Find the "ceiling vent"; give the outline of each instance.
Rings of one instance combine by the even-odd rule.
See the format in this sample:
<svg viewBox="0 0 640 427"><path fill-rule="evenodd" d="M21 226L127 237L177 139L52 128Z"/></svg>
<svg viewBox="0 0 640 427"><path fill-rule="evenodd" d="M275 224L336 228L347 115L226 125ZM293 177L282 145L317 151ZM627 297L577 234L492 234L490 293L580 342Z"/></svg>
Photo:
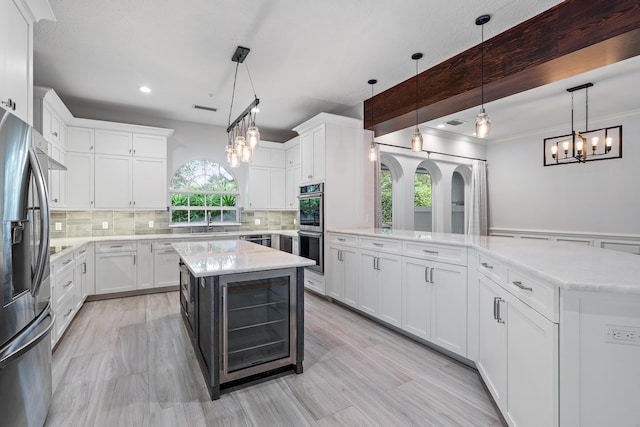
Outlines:
<svg viewBox="0 0 640 427"><path fill-rule="evenodd" d="M193 103L192 108L197 109L209 111L213 112L217 112L218 109L213 107L209 107L196 104L194 104Z"/></svg>
<svg viewBox="0 0 640 427"><path fill-rule="evenodd" d="M446 124L453 126L458 126L464 123L465 122L459 119L453 119L451 120L446 122Z"/></svg>

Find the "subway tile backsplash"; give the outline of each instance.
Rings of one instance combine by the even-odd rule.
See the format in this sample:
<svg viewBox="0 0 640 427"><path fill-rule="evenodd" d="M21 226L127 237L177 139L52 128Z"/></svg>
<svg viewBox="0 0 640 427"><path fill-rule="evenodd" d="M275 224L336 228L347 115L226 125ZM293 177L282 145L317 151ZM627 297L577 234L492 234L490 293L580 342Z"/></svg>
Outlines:
<svg viewBox="0 0 640 427"><path fill-rule="evenodd" d="M67 211L57 210L51 212L51 238L133 235L185 233L206 231L206 227L169 227L169 212L163 210L153 211L110 211L106 210L96 211ZM252 231L275 230L293 230L297 228L297 211L254 211L242 210L241 215L241 226L211 227L210 231ZM260 220L260 224L256 225L256 219ZM154 227L148 227L152 221Z"/></svg>

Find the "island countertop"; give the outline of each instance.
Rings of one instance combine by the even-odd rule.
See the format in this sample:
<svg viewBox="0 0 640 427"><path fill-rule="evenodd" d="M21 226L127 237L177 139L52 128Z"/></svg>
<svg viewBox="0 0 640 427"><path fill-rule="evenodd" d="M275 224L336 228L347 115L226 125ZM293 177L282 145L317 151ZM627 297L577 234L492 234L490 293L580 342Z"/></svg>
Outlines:
<svg viewBox="0 0 640 427"><path fill-rule="evenodd" d="M202 277L249 272L316 265L314 261L285 252L242 240L212 240L208 241L188 242L177 242L172 244L187 267L195 277Z"/></svg>

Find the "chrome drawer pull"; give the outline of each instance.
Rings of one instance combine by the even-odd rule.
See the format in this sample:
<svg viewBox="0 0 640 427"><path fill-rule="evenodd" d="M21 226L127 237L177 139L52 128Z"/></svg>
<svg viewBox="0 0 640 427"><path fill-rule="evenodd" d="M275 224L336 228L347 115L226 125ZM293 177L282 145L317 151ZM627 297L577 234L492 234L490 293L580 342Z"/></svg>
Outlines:
<svg viewBox="0 0 640 427"><path fill-rule="evenodd" d="M430 250L423 249L424 254L425 253L438 255L439 253L438 251Z"/></svg>
<svg viewBox="0 0 640 427"><path fill-rule="evenodd" d="M480 264L482 265L482 266L488 269L493 269L493 266L488 264L489 263L484 262Z"/></svg>
<svg viewBox="0 0 640 427"><path fill-rule="evenodd" d="M73 261L74 260L70 259L65 261L64 260L63 265L66 265Z"/></svg>
<svg viewBox="0 0 640 427"><path fill-rule="evenodd" d="M338 241L344 242L347 240L344 238L337 238Z"/></svg>
<svg viewBox="0 0 640 427"><path fill-rule="evenodd" d="M494 320L497 320L497 305L499 298L500 297L494 297L493 306L493 316Z"/></svg>
<svg viewBox="0 0 640 427"><path fill-rule="evenodd" d="M497 298L496 309L496 319L498 323L503 323L504 325L505 321L501 318L500 302L502 302L506 301L501 298Z"/></svg>
<svg viewBox="0 0 640 427"><path fill-rule="evenodd" d="M513 281L512 283L519 288L523 290L529 291L533 291L534 290L530 287L524 286L521 281Z"/></svg>
<svg viewBox="0 0 640 427"><path fill-rule="evenodd" d="M121 248L124 246L122 245L112 245L109 247L114 248Z"/></svg>
<svg viewBox="0 0 640 427"><path fill-rule="evenodd" d="M65 318L69 316L73 311L73 309L69 308L71 309L68 309L66 313L65 313L63 317L65 317Z"/></svg>
<svg viewBox="0 0 640 427"><path fill-rule="evenodd" d="M66 288L70 286L73 282L74 281L68 281L67 284L63 285L63 288Z"/></svg>
<svg viewBox="0 0 640 427"><path fill-rule="evenodd" d="M373 245L378 247L382 247L385 245L381 243L374 242Z"/></svg>

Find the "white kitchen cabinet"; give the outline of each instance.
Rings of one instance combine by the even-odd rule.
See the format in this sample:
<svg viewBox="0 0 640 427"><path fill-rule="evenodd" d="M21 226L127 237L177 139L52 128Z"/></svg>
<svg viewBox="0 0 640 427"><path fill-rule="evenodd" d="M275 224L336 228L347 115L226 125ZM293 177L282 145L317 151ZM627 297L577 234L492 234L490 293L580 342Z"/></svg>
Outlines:
<svg viewBox="0 0 640 427"><path fill-rule="evenodd" d="M325 125L321 125L300 135L301 169L301 184L322 181L325 179L325 167L326 163L325 156Z"/></svg>
<svg viewBox="0 0 640 427"><path fill-rule="evenodd" d="M75 250L74 285L74 295L75 293L74 301L76 310L80 309L88 293L87 286L88 288L88 279L87 275L88 271L87 265L88 255L87 245L82 245L81 247Z"/></svg>
<svg viewBox="0 0 640 427"><path fill-rule="evenodd" d="M136 252L137 256L136 261L136 289L147 289L153 287L154 277L154 262L152 248L152 241L148 240L142 240L137 242L136 247Z"/></svg>
<svg viewBox="0 0 640 427"><path fill-rule="evenodd" d="M166 159L167 155L167 144L166 137L155 135L133 133L132 138L132 155L136 157L142 157L160 159Z"/></svg>
<svg viewBox="0 0 640 427"><path fill-rule="evenodd" d="M130 156L132 155L132 139L133 141L132 133L112 130L96 129L95 132L95 153L100 154Z"/></svg>
<svg viewBox="0 0 640 427"><path fill-rule="evenodd" d="M153 254L154 262L154 288L158 288L172 286L178 286L180 277L179 268L179 262L180 258L175 249L171 246L170 242L166 242L167 244L163 246L154 246Z"/></svg>
<svg viewBox="0 0 640 427"><path fill-rule="evenodd" d="M95 208L121 209L133 207L131 191L132 158L127 156L95 154L95 179L94 186Z"/></svg>
<svg viewBox="0 0 640 427"><path fill-rule="evenodd" d="M298 203L299 188L300 182L300 168L299 163L298 165L291 167L286 168L285 185L286 189L285 192L285 209L290 209L297 210L299 206Z"/></svg>
<svg viewBox="0 0 640 427"><path fill-rule="evenodd" d="M284 167L289 168L301 165L300 164L300 143L296 143L286 150L285 159L286 165Z"/></svg>
<svg viewBox="0 0 640 427"><path fill-rule="evenodd" d="M304 287L322 295L326 295L326 285L325 276L321 274L315 272L305 267L304 274Z"/></svg>
<svg viewBox="0 0 640 427"><path fill-rule="evenodd" d="M286 206L285 200L286 182L285 169L281 168L270 168L270 200L269 207L270 209L279 210L284 209Z"/></svg>
<svg viewBox="0 0 640 427"><path fill-rule="evenodd" d="M68 152L90 153L94 153L94 146L95 130L93 129L70 126L67 127L66 142L66 148Z"/></svg>
<svg viewBox="0 0 640 427"><path fill-rule="evenodd" d="M94 207L94 172L95 166L93 153L68 151L65 160L67 168L66 175L66 207L70 208L89 209Z"/></svg>
<svg viewBox="0 0 640 427"><path fill-rule="evenodd" d="M401 326L401 281L402 273L400 256L383 252L365 250L361 249L359 270L360 274L358 292L358 308L363 311L395 326Z"/></svg>
<svg viewBox="0 0 640 427"><path fill-rule="evenodd" d="M86 244L86 261L85 275L86 285L83 291L83 302L88 295L95 295L95 246L93 242L91 242Z"/></svg>
<svg viewBox="0 0 640 427"><path fill-rule="evenodd" d="M427 261L404 257L403 260L403 305L402 328L406 331L418 337L429 340L431 332L431 315L429 310L433 298L432 293L432 287L429 280L429 266Z"/></svg>
<svg viewBox="0 0 640 427"><path fill-rule="evenodd" d="M132 161L132 171L131 188L133 207L139 209L165 209L167 205L166 176L166 160L158 158L138 158L134 157Z"/></svg>
<svg viewBox="0 0 640 427"><path fill-rule="evenodd" d="M20 7L13 1L1 1L0 6L0 71L0 100L2 106L26 122L31 124L32 120L30 109L31 102L32 70L32 60L31 45L33 37L32 23L27 12Z"/></svg>
<svg viewBox="0 0 640 427"><path fill-rule="evenodd" d="M49 192L50 204L52 208L57 208L65 206L66 186L66 171L51 169L49 171ZM65 152L61 147L56 144L51 144L51 149L50 156L55 160L65 165L66 160Z"/></svg>
<svg viewBox="0 0 640 427"><path fill-rule="evenodd" d="M102 294L136 290L136 251L122 251L124 252L96 253L96 294Z"/></svg>
<svg viewBox="0 0 640 427"><path fill-rule="evenodd" d="M358 301L359 253L357 247L357 239L352 236L346 236L329 234L327 238L328 243L326 274L326 283L327 295L353 307L358 307Z"/></svg>
<svg viewBox="0 0 640 427"><path fill-rule="evenodd" d="M248 203L247 209L266 209L270 208L271 178L270 168L261 166L249 166L249 180Z"/></svg>

